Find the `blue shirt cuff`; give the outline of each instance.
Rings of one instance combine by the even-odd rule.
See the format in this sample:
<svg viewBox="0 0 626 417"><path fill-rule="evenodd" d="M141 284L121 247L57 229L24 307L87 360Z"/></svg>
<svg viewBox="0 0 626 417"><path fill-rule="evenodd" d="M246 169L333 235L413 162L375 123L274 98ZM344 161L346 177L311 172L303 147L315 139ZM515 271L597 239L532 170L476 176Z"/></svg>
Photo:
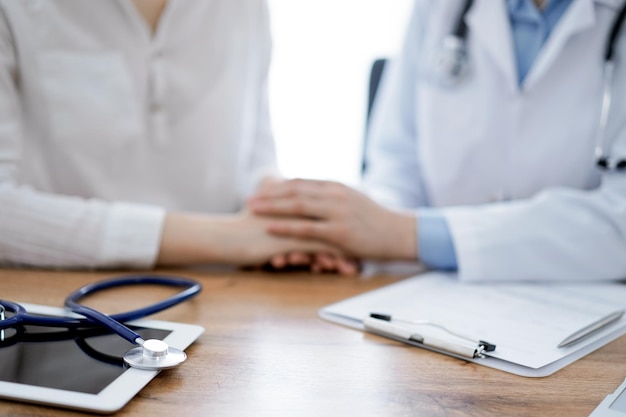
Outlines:
<svg viewBox="0 0 626 417"><path fill-rule="evenodd" d="M445 270L456 270L458 267L456 254L454 245L447 221L440 211L435 209L420 209L417 214L418 224L418 236L419 252L418 257L424 265L430 268Z"/></svg>

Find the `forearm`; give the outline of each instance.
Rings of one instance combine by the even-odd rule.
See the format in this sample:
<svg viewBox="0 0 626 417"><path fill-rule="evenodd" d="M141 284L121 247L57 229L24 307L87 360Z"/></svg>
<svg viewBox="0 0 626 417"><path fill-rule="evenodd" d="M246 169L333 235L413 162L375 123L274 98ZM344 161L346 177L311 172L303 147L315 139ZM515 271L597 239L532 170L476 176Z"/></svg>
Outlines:
<svg viewBox="0 0 626 417"><path fill-rule="evenodd" d="M205 264L209 263L239 265L258 265L268 262L274 255L297 251L308 253L338 253L335 247L316 241L311 241L294 238L272 236L267 233L268 225L273 219L258 217L248 213L214 216L186 213L169 213L165 219L157 263L161 265L192 264Z"/></svg>
<svg viewBox="0 0 626 417"><path fill-rule="evenodd" d="M242 259L241 247L233 244L233 239L238 222L234 216L211 216L189 213L168 213L165 219L157 261L158 265L174 265L212 263L236 263L236 259Z"/></svg>

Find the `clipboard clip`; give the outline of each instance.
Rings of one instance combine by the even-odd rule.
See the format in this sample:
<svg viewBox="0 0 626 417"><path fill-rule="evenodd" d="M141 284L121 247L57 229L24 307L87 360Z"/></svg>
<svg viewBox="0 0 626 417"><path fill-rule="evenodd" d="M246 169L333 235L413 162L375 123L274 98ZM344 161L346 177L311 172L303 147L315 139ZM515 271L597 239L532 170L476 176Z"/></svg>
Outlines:
<svg viewBox="0 0 626 417"><path fill-rule="evenodd" d="M418 343L430 348L472 359L485 357L485 352L492 352L496 350L496 345L482 340L476 340L451 330L439 324L424 320L415 320L393 319L391 315L376 313L370 313L369 317L363 320L363 324L366 329L372 332L380 335ZM399 326L394 323L399 323L412 326L430 326L443 330L437 335L429 335L428 332L417 332L407 326Z"/></svg>

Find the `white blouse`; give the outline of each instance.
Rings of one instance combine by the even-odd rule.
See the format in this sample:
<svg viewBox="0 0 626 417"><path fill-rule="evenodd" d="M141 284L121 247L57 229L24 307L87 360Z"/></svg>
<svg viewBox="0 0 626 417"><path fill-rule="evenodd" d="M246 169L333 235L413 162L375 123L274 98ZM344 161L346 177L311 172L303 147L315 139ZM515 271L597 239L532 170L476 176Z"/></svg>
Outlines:
<svg viewBox="0 0 626 417"><path fill-rule="evenodd" d="M0 0L0 259L2 263L54 267L151 267L156 259L164 217L167 209L214 213L236 212L261 178L276 173L275 154L268 113L267 80L271 46L267 7L264 0L169 0L154 34L130 0Z"/></svg>

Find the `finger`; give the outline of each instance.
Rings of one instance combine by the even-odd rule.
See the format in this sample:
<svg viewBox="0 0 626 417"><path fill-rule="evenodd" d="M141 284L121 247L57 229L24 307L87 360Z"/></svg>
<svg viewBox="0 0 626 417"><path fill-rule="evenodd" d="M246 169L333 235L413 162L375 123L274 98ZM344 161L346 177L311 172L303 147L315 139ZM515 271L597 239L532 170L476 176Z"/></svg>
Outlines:
<svg viewBox="0 0 626 417"><path fill-rule="evenodd" d="M311 256L305 253L301 252L293 252L288 254L287 258L290 265L307 265L311 263Z"/></svg>
<svg viewBox="0 0 626 417"><path fill-rule="evenodd" d="M337 270L337 266L334 257L326 253L320 253L316 255L316 259L317 261L320 265L323 270L328 271L335 271Z"/></svg>
<svg viewBox="0 0 626 417"><path fill-rule="evenodd" d="M287 264L286 256L281 254L279 255L275 255L271 258L270 263L274 268L280 269L284 268Z"/></svg>
<svg viewBox="0 0 626 417"><path fill-rule="evenodd" d="M339 258L337 261L337 267L338 271L341 275L352 276L358 274L358 263L355 261L343 258Z"/></svg>
<svg viewBox="0 0 626 417"><path fill-rule="evenodd" d="M256 193L251 199L252 200L258 199L292 197L298 194L302 190L309 189L308 180L288 180L286 181L271 183L267 183L262 187L258 189Z"/></svg>
<svg viewBox="0 0 626 417"><path fill-rule="evenodd" d="M268 187L270 187L282 182L286 182L287 181L283 178L278 176L273 175L269 175L269 176L264 177L259 183L256 190L257 193L264 189Z"/></svg>
<svg viewBox="0 0 626 417"><path fill-rule="evenodd" d="M292 180L283 181L265 184L250 200L279 198L299 196L311 196L318 197L324 194L324 189L334 183L327 181L304 179L294 179Z"/></svg>
<svg viewBox="0 0 626 417"><path fill-rule="evenodd" d="M336 205L337 201L330 199L317 199L299 196L297 197L289 197L273 199L269 199L253 200L249 202L249 207L255 214L262 215L295 216L321 219L329 219L337 210Z"/></svg>
<svg viewBox="0 0 626 417"><path fill-rule="evenodd" d="M321 268L327 271L337 272L342 275L351 276L357 274L359 269L358 262L352 259L341 256L325 253L319 253L321 254L316 254L315 261L320 264Z"/></svg>
<svg viewBox="0 0 626 417"><path fill-rule="evenodd" d="M333 227L327 222L318 220L288 220L276 221L269 224L267 228L267 232L280 236L286 236L301 239L311 239L324 241L332 244L336 244L335 231Z"/></svg>
<svg viewBox="0 0 626 417"><path fill-rule="evenodd" d="M313 255L312 254L312 259L311 270L318 273L322 273L325 272L326 268L325 264L321 261L320 260L320 254L324 252L318 252Z"/></svg>
<svg viewBox="0 0 626 417"><path fill-rule="evenodd" d="M348 256L339 248L330 243L315 239L304 239L296 237L284 236L275 235L276 243L274 254L285 254L298 252L306 255L313 259L315 254L320 253L328 253L333 256L342 257ZM285 262L290 261L286 257Z"/></svg>

